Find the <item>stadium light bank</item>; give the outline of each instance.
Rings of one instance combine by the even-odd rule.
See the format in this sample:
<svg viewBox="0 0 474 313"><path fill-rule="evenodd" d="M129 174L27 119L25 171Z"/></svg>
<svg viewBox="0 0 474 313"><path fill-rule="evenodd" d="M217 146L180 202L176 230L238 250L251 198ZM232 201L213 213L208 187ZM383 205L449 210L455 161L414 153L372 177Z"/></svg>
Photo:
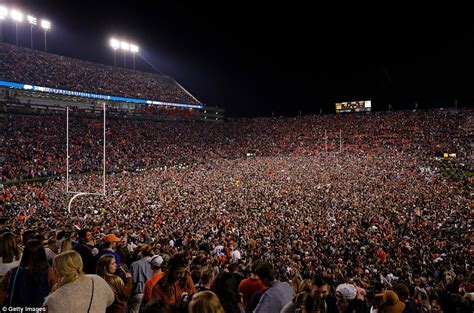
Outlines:
<svg viewBox="0 0 474 313"><path fill-rule="evenodd" d="M8 16L8 9L6 7L2 6L0 6L0 42L3 42L3 20L5 20Z"/></svg>
<svg viewBox="0 0 474 313"><path fill-rule="evenodd" d="M28 14L27 19L30 25L30 41L31 49L33 49L33 27L36 26L37 26L37 21L36 17L29 15Z"/></svg>
<svg viewBox="0 0 474 313"><path fill-rule="evenodd" d="M24 13L17 9L13 8L10 9L0 4L0 42L3 42L3 21L7 19L10 16L15 23L16 37L16 45L19 46L18 29L19 24L23 22L24 18ZM33 27L38 26L38 19L32 15L29 14L25 17L30 25L30 45L33 49ZM47 53L47 43L46 32L51 29L51 22L47 20L43 19L40 25L44 31L45 45L45 50Z"/></svg>
<svg viewBox="0 0 474 313"><path fill-rule="evenodd" d="M16 44L18 47L18 23L21 23L23 20L23 13L15 9L12 9L10 13L12 18L15 22L16 36Z"/></svg>
<svg viewBox="0 0 474 313"><path fill-rule="evenodd" d="M48 32L51 28L51 22L43 19L41 22L41 28L43 28L44 32L44 38L45 52L47 52L47 30Z"/></svg>
<svg viewBox="0 0 474 313"><path fill-rule="evenodd" d="M126 54L127 52L131 52L133 57L133 68L135 71L135 54L139 52L139 47L136 45L125 41L121 41L115 38L111 38L109 42L114 52L114 66L117 66L116 61L116 52L119 48L123 51L124 63L123 63L125 68L126 66Z"/></svg>

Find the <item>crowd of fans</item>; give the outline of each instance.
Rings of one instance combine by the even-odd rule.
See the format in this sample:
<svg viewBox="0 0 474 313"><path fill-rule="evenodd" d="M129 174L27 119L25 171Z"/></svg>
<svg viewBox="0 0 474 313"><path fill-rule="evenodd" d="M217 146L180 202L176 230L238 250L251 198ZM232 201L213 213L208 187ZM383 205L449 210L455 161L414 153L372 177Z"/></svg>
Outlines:
<svg viewBox="0 0 474 313"><path fill-rule="evenodd" d="M3 301L5 305L46 306L52 312L64 312L67 302L77 311L118 312L240 312L472 312L474 287L472 233L471 182L447 179L437 168L434 156L440 151L456 152L461 161L469 161L471 135L463 125L472 112L423 111L378 113L362 115L310 116L291 119L257 119L232 121L224 124L144 122L111 120L107 125L107 196L81 196L73 202L71 213L66 210L71 195L65 194L64 160L64 119L58 116L10 117L6 136L7 178L14 179L33 170L61 176L48 182L6 186L1 194L4 233L0 237ZM100 159L100 125L93 119L79 119L72 132L82 140L73 142L71 163L78 163L71 183L77 191L100 185L101 176L79 172L91 170Z"/></svg>
<svg viewBox="0 0 474 313"><path fill-rule="evenodd" d="M185 91L171 78L167 76L115 67L79 60L22 47L0 43L0 78L7 81L66 90L93 93L98 94L184 104L198 104L197 100Z"/></svg>
<svg viewBox="0 0 474 313"><path fill-rule="evenodd" d="M379 150L389 154L407 153L416 154L429 162L435 153L457 151L457 158L464 159L472 152L468 140L469 132L463 128L471 112L449 113L441 111L420 111L416 112L388 112L365 115L333 115L275 119L268 118L235 120L222 124L203 123L199 121L175 122L165 122L111 119L107 120L106 148L107 154L106 167L108 171L188 164L204 163L210 160L243 158L247 153L257 156L284 155L297 155L314 156L322 153L342 150L347 154L375 153ZM4 136L4 152L7 160L2 173L5 181L63 174L66 168L66 117L62 115L35 116L9 115ZM69 139L71 163L73 174L101 169L103 118L99 116L94 118L71 118Z"/></svg>

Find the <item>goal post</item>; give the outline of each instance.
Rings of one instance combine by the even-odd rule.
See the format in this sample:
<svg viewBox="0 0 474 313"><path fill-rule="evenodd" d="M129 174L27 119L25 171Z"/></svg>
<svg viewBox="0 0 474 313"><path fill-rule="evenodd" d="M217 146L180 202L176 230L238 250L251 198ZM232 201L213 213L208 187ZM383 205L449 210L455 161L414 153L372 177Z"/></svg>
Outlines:
<svg viewBox="0 0 474 313"><path fill-rule="evenodd" d="M66 194L71 194L73 195L69 202L68 207L68 214L70 214L70 208L73 201L78 197L82 195L99 196L106 196L106 105L103 101L103 148L102 171L102 188L101 192L72 191L69 188L69 171L70 173L69 164L70 157L69 152L69 106L66 106L66 168Z"/></svg>

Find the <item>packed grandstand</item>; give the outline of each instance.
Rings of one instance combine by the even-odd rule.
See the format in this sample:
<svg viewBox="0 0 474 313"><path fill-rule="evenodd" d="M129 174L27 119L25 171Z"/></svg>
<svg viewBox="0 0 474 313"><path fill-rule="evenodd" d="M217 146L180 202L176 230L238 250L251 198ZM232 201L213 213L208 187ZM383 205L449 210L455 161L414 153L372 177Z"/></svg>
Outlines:
<svg viewBox="0 0 474 313"><path fill-rule="evenodd" d="M179 312L192 311L200 297L189 297L198 291L212 290L214 294L199 293L201 297L217 295L217 307L228 312L367 312L378 309L383 312L472 312L474 290L472 230L472 138L474 128L471 109L420 110L273 118L234 119L221 123L207 123L194 118L195 110L185 109L172 113L175 120L132 118L112 114L106 122L106 196L81 196L74 202L70 214L66 209L72 196L66 192L66 115L64 110L30 111L36 100L32 94L25 110L10 105L21 103L15 89L5 89L3 102L2 163L2 189L0 193L2 232L0 243L3 305L41 307L45 302L51 311L58 307L57 292L78 283L76 277L65 283L61 260L66 257L75 258L71 250L80 252L84 273L101 275L113 289L113 295L106 286L96 285L110 311L120 312ZM3 81L68 90L173 103L200 104L196 99L181 89L171 78L96 64L5 44L0 44L0 74ZM94 191L100 188L103 152L101 144L102 124L96 114L78 109L71 115L70 146L70 181L72 190ZM103 256L108 254L128 274L98 267L112 261ZM164 114L158 105L139 108L149 116ZM13 278L25 268L23 289L16 289ZM46 276L28 274L33 267ZM84 309L94 301L87 293ZM94 303L98 312L101 304Z"/></svg>

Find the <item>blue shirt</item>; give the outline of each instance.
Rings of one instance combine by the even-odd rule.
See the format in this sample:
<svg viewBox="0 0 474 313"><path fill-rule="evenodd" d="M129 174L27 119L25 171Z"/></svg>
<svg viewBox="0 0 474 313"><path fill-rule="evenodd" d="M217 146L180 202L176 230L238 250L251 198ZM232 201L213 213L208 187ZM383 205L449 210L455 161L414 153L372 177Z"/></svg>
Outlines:
<svg viewBox="0 0 474 313"><path fill-rule="evenodd" d="M258 304L253 313L279 313L284 306L293 300L294 292L291 286L286 282L275 281L272 286L265 291L262 295Z"/></svg>
<svg viewBox="0 0 474 313"><path fill-rule="evenodd" d="M145 257L141 259L132 263L130 268L130 272L132 276L132 294L144 293L144 288L145 284L153 275L153 271L150 263L151 257Z"/></svg>

